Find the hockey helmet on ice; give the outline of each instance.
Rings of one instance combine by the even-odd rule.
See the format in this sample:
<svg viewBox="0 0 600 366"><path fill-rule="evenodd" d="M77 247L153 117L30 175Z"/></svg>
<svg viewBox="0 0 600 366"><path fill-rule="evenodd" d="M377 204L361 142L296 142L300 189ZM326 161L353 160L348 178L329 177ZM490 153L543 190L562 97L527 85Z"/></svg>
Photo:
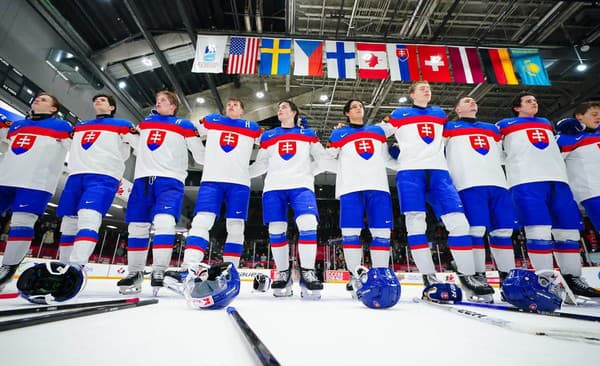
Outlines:
<svg viewBox="0 0 600 366"><path fill-rule="evenodd" d="M358 280L354 282L357 297L368 307L377 309L384 308L388 308L393 306L399 301L401 293L401 286L399 281L394 272L387 268L372 268L367 271L358 271Z"/></svg>
<svg viewBox="0 0 600 366"><path fill-rule="evenodd" d="M270 277L264 274L260 273L259 273L254 277L253 284L253 288L255 291L262 292L266 292L270 287L272 281Z"/></svg>
<svg viewBox="0 0 600 366"><path fill-rule="evenodd" d="M431 301L438 303L447 303L460 302L462 299L462 292L461 288L454 284L448 283L434 283L430 285L425 287L422 294L422 298L426 300Z"/></svg>
<svg viewBox="0 0 600 366"><path fill-rule="evenodd" d="M184 294L189 305L194 308L199 309L220 309L232 302L239 293L240 289L240 277L234 265L228 261L220 264L215 264L195 275L191 274L187 276L184 288Z"/></svg>
<svg viewBox="0 0 600 366"><path fill-rule="evenodd" d="M502 284L501 288L501 292L505 300L511 304L521 309L532 311L538 311L551 312L560 309L562 303L561 288L553 282L554 280L551 275L552 271L541 271L537 274L534 272L522 269L512 269Z"/></svg>
<svg viewBox="0 0 600 366"><path fill-rule="evenodd" d="M36 264L23 272L20 276L17 282L17 288L21 297L33 303L40 304L49 304L55 302L62 302L70 299L77 295L85 285L86 281L86 277L85 273L79 265L71 265L58 262L47 262Z"/></svg>

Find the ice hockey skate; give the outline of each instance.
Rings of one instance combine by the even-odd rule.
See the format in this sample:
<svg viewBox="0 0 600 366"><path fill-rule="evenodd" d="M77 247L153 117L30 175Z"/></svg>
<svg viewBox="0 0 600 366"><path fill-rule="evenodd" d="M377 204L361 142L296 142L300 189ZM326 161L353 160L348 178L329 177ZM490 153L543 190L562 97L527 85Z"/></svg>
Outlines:
<svg viewBox="0 0 600 366"><path fill-rule="evenodd" d="M279 271L278 276L276 280L272 282L271 287L273 290L273 295L276 297L288 297L293 295L292 286L293 282L291 277L292 273L291 274L292 267L290 266L287 270Z"/></svg>
<svg viewBox="0 0 600 366"><path fill-rule="evenodd" d="M479 279L477 275L466 275L457 273L463 291L464 297L467 301L477 302L482 303L493 303L493 297L494 291L492 287L487 283L487 280L484 282Z"/></svg>
<svg viewBox="0 0 600 366"><path fill-rule="evenodd" d="M300 280L301 294L301 298L309 300L319 300L321 297L321 291L323 288L323 284L319 280L316 275L314 269L307 269L301 268L301 276Z"/></svg>
<svg viewBox="0 0 600 366"><path fill-rule="evenodd" d="M600 291L597 290L589 285L585 279L581 276L576 276L568 274L561 274L563 282L561 281L567 295L563 301L567 304L582 304L588 302L600 304Z"/></svg>
<svg viewBox="0 0 600 366"><path fill-rule="evenodd" d="M18 268L19 264L16 264L12 265L1 265L0 268L0 292L2 291L7 284L11 282L15 273Z"/></svg>
<svg viewBox="0 0 600 366"><path fill-rule="evenodd" d="M142 284L144 279L144 275L143 271L137 271L135 272L131 272L124 278L118 281L117 285L119 288L119 293L125 295L133 294L137 294L141 292Z"/></svg>
<svg viewBox="0 0 600 366"><path fill-rule="evenodd" d="M164 287L165 270L153 270L151 274L151 286L153 290L153 296L157 296L160 289Z"/></svg>
<svg viewBox="0 0 600 366"><path fill-rule="evenodd" d="M427 287L433 284L441 282L437 279L437 277L435 273L431 273L429 274L424 274L422 275L423 281L424 286Z"/></svg>

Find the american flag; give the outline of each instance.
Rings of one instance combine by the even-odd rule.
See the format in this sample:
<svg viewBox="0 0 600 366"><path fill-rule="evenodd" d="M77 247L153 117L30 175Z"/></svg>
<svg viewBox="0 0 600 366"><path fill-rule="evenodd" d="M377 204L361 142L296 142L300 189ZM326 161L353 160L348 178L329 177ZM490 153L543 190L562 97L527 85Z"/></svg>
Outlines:
<svg viewBox="0 0 600 366"><path fill-rule="evenodd" d="M252 37L244 38L246 37L232 37L230 41L229 58L226 74L256 74L256 64L258 57L258 50L260 42L260 38Z"/></svg>

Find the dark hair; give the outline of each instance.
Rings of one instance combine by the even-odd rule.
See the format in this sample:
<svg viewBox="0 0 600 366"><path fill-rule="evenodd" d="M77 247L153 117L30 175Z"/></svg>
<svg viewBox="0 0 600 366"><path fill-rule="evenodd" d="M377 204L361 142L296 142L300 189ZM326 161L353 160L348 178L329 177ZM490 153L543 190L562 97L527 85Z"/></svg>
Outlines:
<svg viewBox="0 0 600 366"><path fill-rule="evenodd" d="M114 108L110 114L113 117L117 109L116 101L114 97L114 96L106 94L97 94L92 98L92 102L93 102L98 98L102 97L106 98L110 106L113 106Z"/></svg>
<svg viewBox="0 0 600 366"><path fill-rule="evenodd" d="M300 112L296 104L293 102L289 100L281 100L278 104L278 106L282 104L283 103L287 103L292 111L296 112L296 114L294 118L294 124L297 125L300 117Z"/></svg>
<svg viewBox="0 0 600 366"><path fill-rule="evenodd" d="M54 112L54 114L58 113L60 110L60 104L57 98L54 96L46 92L39 92L41 93L37 94L36 98L43 95L47 96L51 99L52 103L52 106L56 108L56 112Z"/></svg>
<svg viewBox="0 0 600 366"><path fill-rule="evenodd" d="M345 117L347 122L350 122L350 120L348 116L345 116L345 114L349 112L350 111L350 107L352 103L352 102L357 101L364 107L364 102L359 99L349 99L345 104L343 108L343 113Z"/></svg>
<svg viewBox="0 0 600 366"><path fill-rule="evenodd" d="M576 107L575 108L573 115L580 114L585 114L589 109L594 108L600 108L600 101L588 101L590 102L585 102L580 104Z"/></svg>
<svg viewBox="0 0 600 366"><path fill-rule="evenodd" d="M230 101L238 102L240 104L241 108L245 110L245 108L243 102L242 103L241 99L235 97L231 97L226 100L226 103Z"/></svg>
<svg viewBox="0 0 600 366"><path fill-rule="evenodd" d="M535 99L536 95L531 92L526 91L522 91L513 98L512 103L511 110L514 116L518 116L518 112L514 110L517 107L521 107L522 99L523 97L528 96L533 96Z"/></svg>
<svg viewBox="0 0 600 366"><path fill-rule="evenodd" d="M165 95L171 104L177 105L174 111L174 115L176 115L178 111L180 105L180 101L179 98L176 93L173 92L168 90L163 90L156 93L156 97L161 94Z"/></svg>
<svg viewBox="0 0 600 366"><path fill-rule="evenodd" d="M476 101L475 98L474 98L469 95L463 95L461 96L460 96L455 99L454 108L455 108L459 105L462 100L466 98L470 98Z"/></svg>

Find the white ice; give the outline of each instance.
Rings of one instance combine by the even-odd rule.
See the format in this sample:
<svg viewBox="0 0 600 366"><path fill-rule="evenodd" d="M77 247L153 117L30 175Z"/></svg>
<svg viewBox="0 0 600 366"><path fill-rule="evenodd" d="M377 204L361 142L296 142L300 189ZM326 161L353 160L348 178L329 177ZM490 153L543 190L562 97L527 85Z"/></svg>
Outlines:
<svg viewBox="0 0 600 366"><path fill-rule="evenodd" d="M301 300L299 287L294 285L294 296L289 298L274 298L271 293L255 293L250 282L242 282L241 293L232 304L282 365L502 365L598 365L600 361L600 346L521 333L501 328L411 301L421 290L421 286L403 286L401 300L395 307L385 310L374 310L351 298L343 284L326 284L320 301ZM0 362L2 366L25 365L83 365L87 366L124 365L183 365L190 366L213 365L255 365L259 363L234 322L224 310L194 310L187 307L185 300L165 288L158 295L158 304L24 328L0 333ZM600 332L600 323L476 308L468 309L528 326ZM82 302L118 297L115 280L89 280L86 288L77 301ZM566 307L562 310L600 316L600 306ZM0 309L29 306L23 299L0 300ZM141 298L152 298L151 287L146 279ZM15 291L13 282L5 291Z"/></svg>

